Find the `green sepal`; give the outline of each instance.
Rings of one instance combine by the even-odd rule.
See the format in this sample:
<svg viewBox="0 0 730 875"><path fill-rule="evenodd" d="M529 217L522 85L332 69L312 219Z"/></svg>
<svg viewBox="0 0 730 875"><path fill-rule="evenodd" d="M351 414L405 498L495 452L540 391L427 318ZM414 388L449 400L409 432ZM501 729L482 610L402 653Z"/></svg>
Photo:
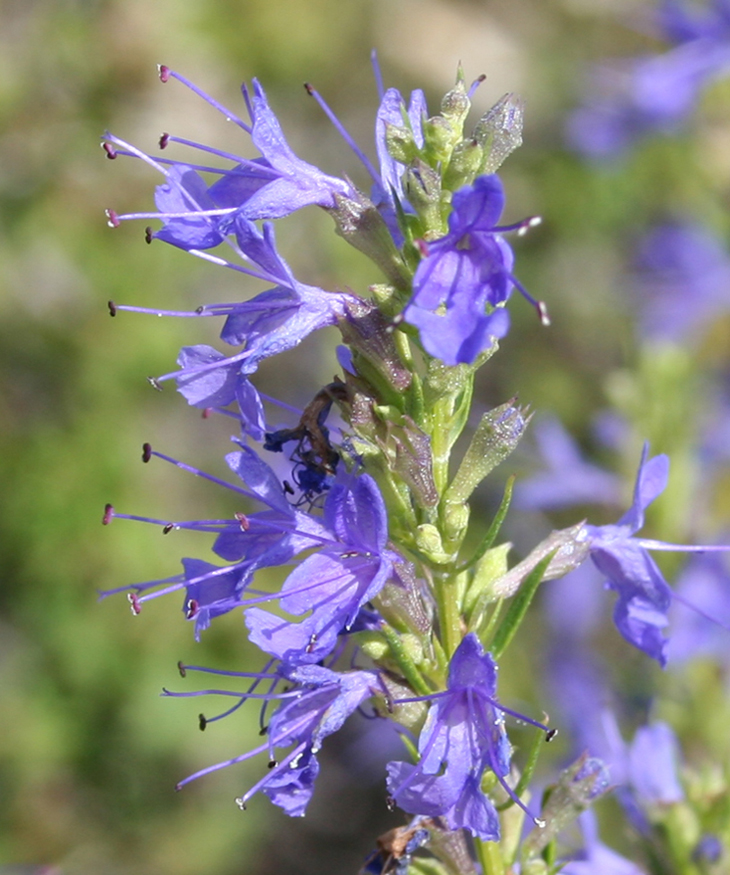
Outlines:
<svg viewBox="0 0 730 875"><path fill-rule="evenodd" d="M591 772L583 777L579 777L584 770L589 755L585 753L561 773L556 784L546 790L540 816L543 826L536 826L524 840L521 852L522 862L542 854L561 832L597 799L609 787L601 787L601 773ZM549 849L546 856L550 857Z"/></svg>
<svg viewBox="0 0 730 875"><path fill-rule="evenodd" d="M533 598L555 553L553 552L543 558L535 567L525 579L511 602L507 612L495 634L489 648L494 659L498 661L503 654L523 620Z"/></svg>
<svg viewBox="0 0 730 875"><path fill-rule="evenodd" d="M487 605L496 600L490 591L490 585L507 571L508 565L507 557L512 545L508 541L485 552L474 568L471 577L463 602L463 610L466 616L470 620L473 614L481 613ZM481 611L474 612L478 605Z"/></svg>
<svg viewBox="0 0 730 875"><path fill-rule="evenodd" d="M478 174L492 174L498 169L511 152L521 145L524 107L520 98L513 94L509 93L503 96L478 122L473 132L473 137L484 151L483 161Z"/></svg>
<svg viewBox="0 0 730 875"><path fill-rule="evenodd" d="M502 462L516 447L530 419L510 401L484 414L458 469L444 496L445 503L457 504L466 502L474 490L498 464Z"/></svg>

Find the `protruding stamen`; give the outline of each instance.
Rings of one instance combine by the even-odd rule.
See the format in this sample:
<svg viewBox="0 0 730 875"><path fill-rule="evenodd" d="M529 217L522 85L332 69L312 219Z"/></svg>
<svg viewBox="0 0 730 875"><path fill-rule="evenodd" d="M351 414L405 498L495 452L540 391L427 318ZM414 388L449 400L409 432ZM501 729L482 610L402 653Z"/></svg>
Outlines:
<svg viewBox="0 0 730 875"><path fill-rule="evenodd" d="M128 593L127 598L130 604L132 612L135 616L140 614L141 610L141 606L138 598L135 593Z"/></svg>
<svg viewBox="0 0 730 875"><path fill-rule="evenodd" d="M161 82L164 83L168 82L170 75L170 71L168 67L164 65L158 65L158 75Z"/></svg>
<svg viewBox="0 0 730 875"><path fill-rule="evenodd" d="M142 459L143 463L147 463L150 461L152 454L152 448L150 443L146 442L143 445L143 450Z"/></svg>
<svg viewBox="0 0 730 875"><path fill-rule="evenodd" d="M109 525L114 516L114 508L112 504L105 504L104 514L102 520L102 525Z"/></svg>
<svg viewBox="0 0 730 875"><path fill-rule="evenodd" d="M186 606L186 619L193 619L198 612L199 608L199 603L194 599L189 599Z"/></svg>
<svg viewBox="0 0 730 875"><path fill-rule="evenodd" d="M163 132L159 139L159 148L163 150L168 146L170 136L167 132Z"/></svg>
<svg viewBox="0 0 730 875"><path fill-rule="evenodd" d="M145 226L145 241L147 244L151 244L153 237L153 230L151 226Z"/></svg>
<svg viewBox="0 0 730 875"><path fill-rule="evenodd" d="M247 806L246 803L242 797L237 797L234 801L241 811L243 811L247 810Z"/></svg>
<svg viewBox="0 0 730 875"><path fill-rule="evenodd" d="M379 174L375 169L369 159L358 145L333 112L321 96L311 84L305 82L304 87L308 94L313 97L350 148L361 162L370 176L378 185L382 182Z"/></svg>
<svg viewBox="0 0 730 875"><path fill-rule="evenodd" d="M396 806L396 801L393 796L386 796L386 805L387 809L391 812L395 810Z"/></svg>
<svg viewBox="0 0 730 875"><path fill-rule="evenodd" d="M108 159L112 160L116 159L117 155L116 150L112 144L108 142L103 142L101 145L105 152Z"/></svg>
<svg viewBox="0 0 730 875"><path fill-rule="evenodd" d="M244 513L238 512L234 514L235 519L239 522L241 531L245 532L249 530L250 526L250 522L247 516Z"/></svg>
<svg viewBox="0 0 730 875"><path fill-rule="evenodd" d="M558 734L558 728L553 728L546 733L545 738L546 743L552 742Z"/></svg>
<svg viewBox="0 0 730 875"><path fill-rule="evenodd" d="M169 523L164 526L162 531L164 535L166 535L170 533L175 527L174 523Z"/></svg>
<svg viewBox="0 0 730 875"><path fill-rule="evenodd" d="M518 236L523 236L531 229L538 226L542 223L542 217L538 216L533 216L526 218L517 230Z"/></svg>
<svg viewBox="0 0 730 875"><path fill-rule="evenodd" d="M276 759L272 759L268 762L267 766L269 770L276 768L279 764L277 760Z"/></svg>
<svg viewBox="0 0 730 875"><path fill-rule="evenodd" d="M106 209L105 213L108 219L107 225L112 228L116 228L120 226L118 215L115 211L111 209Z"/></svg>
<svg viewBox="0 0 730 875"><path fill-rule="evenodd" d="M110 315L113 317L115 317L117 313L117 308L115 303L111 300L110 299L107 303Z"/></svg>
<svg viewBox="0 0 730 875"><path fill-rule="evenodd" d="M186 668L182 661L178 661L177 665L179 673L182 678L186 678L187 674Z"/></svg>
<svg viewBox="0 0 730 875"><path fill-rule="evenodd" d="M477 89L486 79L486 74L483 73L476 78L472 83L467 93L467 96L470 100Z"/></svg>
<svg viewBox="0 0 730 875"><path fill-rule="evenodd" d="M157 391L162 391L162 387L159 382L157 378L150 376L147 379L151 386Z"/></svg>
<svg viewBox="0 0 730 875"><path fill-rule="evenodd" d="M199 717L199 727L200 731L204 731L206 729L207 721L204 714L200 712Z"/></svg>

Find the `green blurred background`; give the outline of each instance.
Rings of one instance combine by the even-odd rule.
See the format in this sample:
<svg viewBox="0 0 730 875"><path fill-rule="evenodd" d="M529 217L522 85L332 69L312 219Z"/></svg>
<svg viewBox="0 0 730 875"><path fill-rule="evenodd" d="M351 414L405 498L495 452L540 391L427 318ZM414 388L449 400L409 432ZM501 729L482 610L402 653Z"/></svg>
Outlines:
<svg viewBox="0 0 730 875"><path fill-rule="evenodd" d="M507 90L519 92L527 102L525 145L504 167L509 220L541 212L545 226L516 244L518 273L533 294L548 301L555 326L547 333L520 299L513 302L515 329L481 383L482 403L499 403L516 393L539 410L552 410L584 439L594 410L628 394L641 364L623 299L617 292L629 243L650 220L666 211L703 217L722 232L730 173L728 121L710 107L690 159L682 141L652 144L619 168L594 171L562 150L562 119L575 100L588 59L637 51L651 42L625 26L626 17L650 5L616 0L139 0L6 0L0 6L0 586L0 866L53 865L65 873L160 875L356 872L378 833L395 822L383 808L383 785L348 772L350 734L325 759L315 800L305 822L289 820L261 796L242 815L232 801L261 774L259 761L222 772L174 794L173 786L185 774L259 744L254 718L225 720L201 736L197 728L198 702L162 700L161 686L179 687L176 660L243 669L261 664L246 642L240 615L223 617L196 645L174 597L150 603L133 619L122 596L97 603L95 591L177 573L181 555L206 556L207 541L180 533L161 539L158 530L122 521L102 529L100 519L107 500L124 512L176 518L220 516L225 495L164 463L139 465L142 441L221 475L230 429L226 423L203 422L171 388L155 393L144 378L171 370L181 344L216 341L216 325L123 314L110 320L105 301L185 309L206 301L234 300L258 288L160 243L144 246L142 223L108 229L103 210L150 210L156 176L138 161L106 161L98 143L105 128L151 152L162 130L253 155L239 132L177 83L159 84L154 64L172 65L225 103L240 107L239 82L258 75L296 151L333 174L347 173L367 185L356 161L301 86L313 82L371 156L376 93L368 56L377 47L387 85L425 88L434 112L461 60L468 79L487 73L474 104L482 112ZM281 250L303 282L362 291L380 277L333 235L329 218L313 209L278 224ZM261 370L262 388L299 404L333 376L335 336L321 335ZM657 450L688 451L658 403L658 411L640 410ZM706 356L724 367L729 331L720 326ZM670 509L663 537L681 535L685 517ZM686 419L689 401L673 416ZM627 473L637 457L627 452Z"/></svg>

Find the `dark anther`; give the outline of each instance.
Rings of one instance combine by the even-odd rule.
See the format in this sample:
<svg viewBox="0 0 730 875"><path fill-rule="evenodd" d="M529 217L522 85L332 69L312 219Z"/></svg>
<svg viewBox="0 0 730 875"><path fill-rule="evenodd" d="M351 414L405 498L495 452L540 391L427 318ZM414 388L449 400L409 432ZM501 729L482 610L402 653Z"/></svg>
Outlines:
<svg viewBox="0 0 730 875"><path fill-rule="evenodd" d="M309 641L305 649L306 653L310 654L313 652L317 639L316 633L313 633L310 637Z"/></svg>
<svg viewBox="0 0 730 875"><path fill-rule="evenodd" d="M551 742L558 734L558 728L554 728L547 731L545 737L545 742Z"/></svg>
<svg viewBox="0 0 730 875"><path fill-rule="evenodd" d="M163 527L162 531L164 535L168 534L172 531L174 527L174 523L168 523Z"/></svg>
<svg viewBox="0 0 730 875"><path fill-rule="evenodd" d="M283 488L285 493L290 495L294 495L295 491L291 485L287 480L283 480Z"/></svg>
<svg viewBox="0 0 730 875"><path fill-rule="evenodd" d="M111 300L109 300L107 304L109 311L110 315L115 318L117 311L117 309L115 303Z"/></svg>
<svg viewBox="0 0 730 875"><path fill-rule="evenodd" d="M162 391L162 388L156 378L150 376L147 379L151 386L157 391Z"/></svg>
<svg viewBox="0 0 730 875"><path fill-rule="evenodd" d="M114 515L114 507L110 504L105 504L104 514L102 520L102 525L109 525Z"/></svg>
<svg viewBox="0 0 730 875"><path fill-rule="evenodd" d="M213 408L208 407L203 409L201 413L201 417L204 419L208 419L211 415L213 411Z"/></svg>
<svg viewBox="0 0 730 875"><path fill-rule="evenodd" d="M201 315L205 310L205 306L203 305L199 305L195 310L196 314Z"/></svg>
<svg viewBox="0 0 730 875"><path fill-rule="evenodd" d="M250 523L247 516L244 513L238 512L234 514L235 519L239 522L241 531L248 531L250 527Z"/></svg>
<svg viewBox="0 0 730 875"><path fill-rule="evenodd" d="M199 727L200 731L204 731L205 730L207 725L207 721L204 715L203 713L199 714Z"/></svg>
<svg viewBox="0 0 730 875"><path fill-rule="evenodd" d="M137 595L133 593L128 593L127 597L131 607L132 613L138 616L141 611L141 606L138 599Z"/></svg>
<svg viewBox="0 0 730 875"><path fill-rule="evenodd" d="M277 767L278 765L278 761L274 759L273 759L268 762L268 767L270 770Z"/></svg>
<svg viewBox="0 0 730 875"><path fill-rule="evenodd" d="M112 160L117 157L117 153L114 147L111 143L105 142L102 145L108 159Z"/></svg>
<svg viewBox="0 0 730 875"><path fill-rule="evenodd" d="M259 731L259 735L261 736L265 736L268 732L268 725L264 726L262 726Z"/></svg>
<svg viewBox="0 0 730 875"><path fill-rule="evenodd" d="M158 71L159 77L161 82L166 83L169 79L170 72L168 67L164 65L158 65Z"/></svg>
<svg viewBox="0 0 730 875"><path fill-rule="evenodd" d="M163 132L159 139L159 148L164 150L167 146L169 141L169 133Z"/></svg>
<svg viewBox="0 0 730 875"><path fill-rule="evenodd" d="M391 813L394 809L395 811L396 803L394 797L390 796L386 796L386 806Z"/></svg>
<svg viewBox="0 0 730 875"><path fill-rule="evenodd" d="M153 230L151 226L146 226L145 231L145 241L147 244L151 244L153 237Z"/></svg>
<svg viewBox="0 0 730 875"><path fill-rule="evenodd" d="M182 661L178 661L177 666L181 677L184 678L186 677L186 669Z"/></svg>
<svg viewBox="0 0 730 875"><path fill-rule="evenodd" d="M143 450L142 459L143 463L147 463L150 461L152 454L152 448L150 443L145 442L143 445Z"/></svg>
<svg viewBox="0 0 730 875"><path fill-rule="evenodd" d="M312 96L314 92L314 90L313 86L309 83L304 83L304 87L307 92L310 96Z"/></svg>
<svg viewBox="0 0 730 875"><path fill-rule="evenodd" d="M186 619L192 619L197 614L199 607L199 603L194 599L189 599L186 606Z"/></svg>

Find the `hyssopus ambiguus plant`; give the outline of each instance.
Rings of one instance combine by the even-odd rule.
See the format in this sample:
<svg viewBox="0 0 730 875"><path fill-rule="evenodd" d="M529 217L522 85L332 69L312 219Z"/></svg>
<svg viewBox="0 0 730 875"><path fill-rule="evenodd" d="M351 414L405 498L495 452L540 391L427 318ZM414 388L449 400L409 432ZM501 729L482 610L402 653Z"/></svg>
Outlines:
<svg viewBox="0 0 730 875"><path fill-rule="evenodd" d="M253 160L165 133L154 157L108 132L102 142L108 158L135 157L161 175L153 211L124 214L107 211L110 226L143 219L147 241L159 240L265 285L265 291L232 303L203 303L194 311L165 311L109 302L112 317L124 311L195 318L223 317L221 337L228 353L203 343L181 349L176 369L151 381L157 387L170 380L191 406L237 420L236 449L225 456L232 480L219 479L144 444L143 460L162 459L233 492L242 506L230 519L156 519L105 509L104 524L120 518L211 534L215 561L184 557L180 574L124 587L136 615L149 599L177 592L197 639L219 615L242 611L249 640L263 652L258 673L180 664L183 678L196 671L226 679L232 689L164 691L172 697L224 696L233 706L201 721L201 729L255 699L261 702L262 745L183 779L178 786L235 763L259 756L262 777L236 800L242 809L260 792L291 816L303 816L315 789L321 743L364 705L381 720L395 722L404 740L403 755L387 764L383 800L412 818L364 864L368 871L488 872L567 873L641 871L599 842L590 804L618 782L638 785L649 772L652 751L615 775L589 749L557 775L547 791L531 803L529 787L542 746L558 731L548 718L522 714L497 698L498 668L541 582L565 576L590 558L617 598L613 619L623 638L663 666L666 662L665 626L673 592L649 551L726 549L674 545L638 537L646 508L667 486L668 459L643 451L630 510L613 526L583 523L554 532L517 565L507 566L508 545L497 540L510 503L512 480L491 522L470 518L473 491L517 447L531 417L514 399L483 413L455 462L452 451L470 422L475 373L495 355L510 326L508 304L515 289L547 326L547 310L517 280L511 241L539 223L535 217L501 225L506 196L497 169L521 142L523 104L508 93L468 128L467 119L480 79L468 86L461 72L431 117L421 90L406 99L394 88L384 89L376 63L380 100L375 123L376 164L358 147L313 87L308 89L360 160L370 189L324 172L293 153L259 81L242 87L245 118L223 106L176 71L160 66L160 80L189 88L247 137L259 154ZM278 250L272 221L314 205L330 214L338 235L369 257L380 274L368 291L328 291L299 281ZM256 390L257 366L326 326L340 330L339 374L297 412ZM515 759L507 729L514 720L534 728L534 739ZM279 590L256 587L258 570L288 567ZM571 851L563 836L580 815L584 850ZM189 160L168 157L174 144L188 150ZM273 415L288 417L284 428L271 425ZM283 470L273 452L286 454L288 475Z"/></svg>

